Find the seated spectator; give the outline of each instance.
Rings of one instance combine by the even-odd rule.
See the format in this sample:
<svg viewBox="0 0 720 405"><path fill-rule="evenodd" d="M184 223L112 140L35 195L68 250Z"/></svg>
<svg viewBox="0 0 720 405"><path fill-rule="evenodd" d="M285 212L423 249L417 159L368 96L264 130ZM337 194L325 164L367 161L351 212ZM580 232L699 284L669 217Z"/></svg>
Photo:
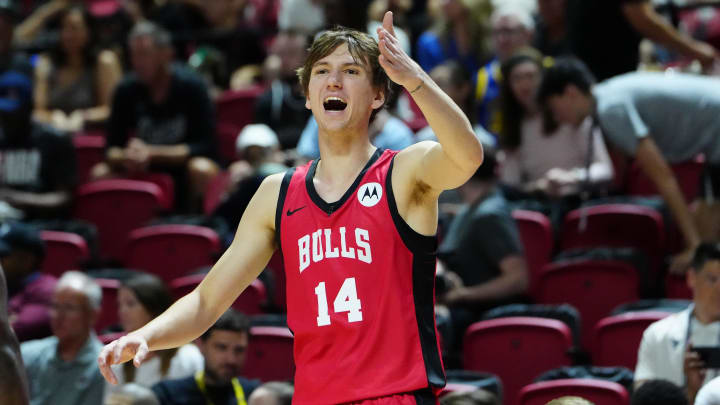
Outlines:
<svg viewBox="0 0 720 405"><path fill-rule="evenodd" d="M32 83L31 78L17 71L7 71L0 76L0 127L3 131L0 135L0 217L9 218L54 218L67 215L70 207L72 192L76 182L74 147L70 138L48 127L32 121Z"/></svg>
<svg viewBox="0 0 720 405"><path fill-rule="evenodd" d="M150 23L144 22L136 25L129 37L129 45L134 72L126 76L114 92L111 115L108 124L108 146L106 162L93 167L93 177L100 178L122 175L132 175L149 171L163 171L172 174L175 179L176 195L180 196L180 206L189 210L202 194L208 181L216 175L219 169L212 159L216 152L215 131L213 107L204 84L194 73L177 65L171 64L172 56L169 33Z"/></svg>
<svg viewBox="0 0 720 405"><path fill-rule="evenodd" d="M567 36L567 22L566 18L567 4L568 0L538 0L538 14L536 19L535 30L533 37L533 46L537 49L544 55L556 57L571 54L569 40Z"/></svg>
<svg viewBox="0 0 720 405"><path fill-rule="evenodd" d="M720 405L720 377L716 377L702 387L699 391L696 397L694 405Z"/></svg>
<svg viewBox="0 0 720 405"><path fill-rule="evenodd" d="M404 25L401 21L412 4L409 0L392 1L386 0L372 0L367 8L368 20L366 32L378 41L378 36L377 29L382 26L382 21L386 11L393 11L394 30L395 35L402 49L409 55L412 53L412 46L408 35L405 29L403 29Z"/></svg>
<svg viewBox="0 0 720 405"><path fill-rule="evenodd" d="M545 405L595 405L595 404L583 398L575 396L564 396L566 397L562 397L552 400Z"/></svg>
<svg viewBox="0 0 720 405"><path fill-rule="evenodd" d="M693 292L693 304L687 309L651 324L644 332L638 354L638 360L634 377L636 390L649 380L663 379L686 388L688 403L692 404L699 389L713 377L703 367L697 353L692 351L692 347L718 347L718 336L720 332L720 301L717 296L717 285L720 278L720 246L713 244L701 244L696 250L691 267L687 274L688 285Z"/></svg>
<svg viewBox="0 0 720 405"><path fill-rule="evenodd" d="M284 382L269 382L264 384L263 384L253 391L248 400L248 405L291 405L294 391L292 384Z"/></svg>
<svg viewBox="0 0 720 405"><path fill-rule="evenodd" d="M450 0L446 1L434 0L428 3L429 14L435 18L435 24L431 29L424 32L417 40L415 58L420 66L427 72L431 71L434 67L449 60L455 60L462 64L467 71L474 72L479 68L479 61L486 56L488 29L484 24L491 12L491 2L487 0Z"/></svg>
<svg viewBox="0 0 720 405"><path fill-rule="evenodd" d="M519 233L511 213L511 208L496 186L494 154L486 149L484 162L476 172L459 190L464 205L453 219L438 251L441 268L446 270L441 276L446 282L445 291L439 291L438 303L449 307L455 337L448 340L449 346L458 345L467 326L481 317L482 312L499 305L523 301L529 284L529 277Z"/></svg>
<svg viewBox="0 0 720 405"><path fill-rule="evenodd" d="M631 405L688 405L688 400L682 388L668 381L662 380L652 380L646 382L632 393Z"/></svg>
<svg viewBox="0 0 720 405"><path fill-rule="evenodd" d="M255 106L255 122L267 125L277 133L282 149L291 149L296 147L301 133L311 113L305 106L305 97L296 74L296 69L302 66L307 53L307 37L303 34L292 32L280 32L270 48L270 54L265 61L266 74L270 77L270 86L258 99Z"/></svg>
<svg viewBox="0 0 720 405"><path fill-rule="evenodd" d="M93 332L93 326L99 313L102 297L102 290L92 279L83 273L71 271L66 273L59 279L52 298L51 325L54 336L43 339L25 342L21 346L22 357L26 367L30 388L30 405L61 405L102 404L104 380L95 361L103 346Z"/></svg>
<svg viewBox="0 0 720 405"><path fill-rule="evenodd" d="M117 391L105 396L103 405L161 405L151 389L135 383L129 383L119 386Z"/></svg>
<svg viewBox="0 0 720 405"><path fill-rule="evenodd" d="M508 3L495 10L490 18L493 58L478 70L472 72L476 72L474 80L475 86L476 122L491 133L498 134L501 130L502 120L498 98L500 94L500 88L503 78L500 66L517 51L531 45L534 23L532 17L526 8L514 3Z"/></svg>
<svg viewBox="0 0 720 405"><path fill-rule="evenodd" d="M3 269L0 265L0 390L3 394L4 405L27 405L29 400L27 377L24 368L17 339L11 327L6 306L8 296L6 286L6 282Z"/></svg>
<svg viewBox="0 0 720 405"><path fill-rule="evenodd" d="M439 405L501 405L501 403L493 393L482 389L476 389L478 390L467 392L456 392L444 395L440 398Z"/></svg>
<svg viewBox="0 0 720 405"><path fill-rule="evenodd" d="M6 271L9 295L9 315L11 324L17 336L20 341L43 338L51 335L50 324L50 314L51 298L57 281L55 277L40 272L40 268L45 252L45 244L36 230L22 223L4 223L0 228L0 262Z"/></svg>
<svg viewBox="0 0 720 405"><path fill-rule="evenodd" d="M110 393L116 392L126 383L135 383L148 388L162 380L184 378L190 376L203 369L203 356L194 344L189 344L178 348L159 351L150 353L147 360L137 368L130 362L112 367L118 379L118 385L106 384L106 396ZM140 274L123 281L118 292L118 317L125 332L130 332L140 328L166 310L174 301L165 283L156 276L149 274Z"/></svg>
<svg viewBox="0 0 720 405"><path fill-rule="evenodd" d="M582 189L609 182L612 178L612 164L599 128L593 127L591 118L587 117L577 128L564 123L551 130L546 127L541 109L535 98L544 71L541 55L533 50L527 48L503 62L502 71L501 109L503 123L499 139L504 156L500 165L500 179L503 184L525 193L536 193L543 197L557 198L578 194ZM588 151L592 151L591 158L588 162Z"/></svg>
<svg viewBox="0 0 720 405"><path fill-rule="evenodd" d="M675 257L670 270L677 273L685 271L695 249L701 241L677 182L668 164L692 160L699 154L703 153L709 165L720 166L720 121L716 120L720 112L720 81L710 78L682 74L666 75L659 73L630 73L595 84L592 75L584 64L576 59L560 60L546 71L538 95L540 103L548 106L557 122L578 126L592 116L603 131L607 141L627 156L635 158L644 172L653 183L669 208L685 240L685 251ZM716 170L714 184L720 184L720 170ZM617 176L625 175L621 171Z"/></svg>
<svg viewBox="0 0 720 405"><path fill-rule="evenodd" d="M249 321L244 315L230 308L198 340L198 346L204 357L205 363L204 371L200 371L193 376L182 379L164 381L153 386L153 390L162 405L186 405L208 403L218 404L245 403L254 390L259 386L259 382L255 380L247 380L239 375L244 365L249 337Z"/></svg>
<svg viewBox="0 0 720 405"><path fill-rule="evenodd" d="M61 130L74 132L83 129L88 125L105 123L109 115L111 95L122 74L120 63L112 51L102 51L98 53L93 42L95 38L92 18L85 9L79 6L68 7L61 16L60 43L47 54L41 55L35 67L35 107L34 118Z"/></svg>

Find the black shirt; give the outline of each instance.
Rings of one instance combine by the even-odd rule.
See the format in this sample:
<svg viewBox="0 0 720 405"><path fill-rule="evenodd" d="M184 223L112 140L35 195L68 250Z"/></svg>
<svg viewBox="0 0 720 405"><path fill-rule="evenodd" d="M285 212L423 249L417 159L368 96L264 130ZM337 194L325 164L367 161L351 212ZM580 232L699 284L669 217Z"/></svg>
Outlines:
<svg viewBox="0 0 720 405"><path fill-rule="evenodd" d="M277 133L282 149L291 149L296 147L302 132L312 112L305 107L305 98L302 93L293 91L292 87L288 83L278 80L272 83L271 87L260 96L256 103L255 112L255 118L256 122L266 124Z"/></svg>
<svg viewBox="0 0 720 405"><path fill-rule="evenodd" d="M152 388L161 405L205 405L207 402L205 397L198 387L193 375L182 379L168 380L157 383ZM220 387L207 386L207 391L213 404L216 405L237 405L235 394L232 386L229 385ZM257 380L249 380L242 377L237 377L243 389L246 402L250 395L261 383Z"/></svg>

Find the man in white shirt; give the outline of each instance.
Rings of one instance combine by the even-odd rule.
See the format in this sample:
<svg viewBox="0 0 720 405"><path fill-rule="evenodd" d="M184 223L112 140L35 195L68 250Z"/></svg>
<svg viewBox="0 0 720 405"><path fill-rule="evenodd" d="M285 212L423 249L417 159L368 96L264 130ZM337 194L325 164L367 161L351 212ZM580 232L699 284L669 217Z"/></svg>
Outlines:
<svg viewBox="0 0 720 405"><path fill-rule="evenodd" d="M720 369L706 369L698 354L692 351L692 347L720 347L720 245L710 244L701 244L696 250L691 269L687 274L688 285L693 290L693 304L686 310L656 322L649 326L644 333L640 346L635 374L635 388L649 380L662 379L670 381L685 389L689 403L693 403L698 390L708 381L720 374Z"/></svg>

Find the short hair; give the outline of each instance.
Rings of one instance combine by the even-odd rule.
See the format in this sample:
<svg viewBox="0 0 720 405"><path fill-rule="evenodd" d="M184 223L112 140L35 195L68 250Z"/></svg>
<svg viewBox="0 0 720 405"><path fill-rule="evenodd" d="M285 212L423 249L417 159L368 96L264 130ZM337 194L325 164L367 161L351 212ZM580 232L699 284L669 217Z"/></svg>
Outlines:
<svg viewBox="0 0 720 405"><path fill-rule="evenodd" d="M495 395L487 390L478 389L470 392L454 392L443 396L439 401L440 405L501 405L501 403Z"/></svg>
<svg viewBox="0 0 720 405"><path fill-rule="evenodd" d="M256 389L255 391L262 389L264 389L272 393L275 397L277 405L291 405L294 393L294 389L293 385L287 382L272 381L263 384Z"/></svg>
<svg viewBox="0 0 720 405"><path fill-rule="evenodd" d="M535 23L532 15L527 8L521 5L513 3L506 3L501 5L491 14L490 20L491 26L494 26L498 19L505 17L516 17L527 31L534 31L535 27Z"/></svg>
<svg viewBox="0 0 720 405"><path fill-rule="evenodd" d="M584 93L589 95L596 80L593 75L584 63L578 59L573 57L562 57L555 60L555 63L545 71L537 94L537 98L540 104L545 104L549 98L563 93L568 85L572 84Z"/></svg>
<svg viewBox="0 0 720 405"><path fill-rule="evenodd" d="M307 96L312 68L319 60L329 55L342 45L347 44L350 53L355 61L369 67L371 83L375 89L382 90L386 101L390 98L390 91L391 82L384 70L379 63L379 48L377 42L369 35L359 31L339 26L331 30L324 31L316 37L308 51L308 55L303 66L297 69L297 74L304 92Z"/></svg>
<svg viewBox="0 0 720 405"><path fill-rule="evenodd" d="M172 37L168 31L156 24L147 21L143 21L134 25L128 36L128 44L138 38L145 37L150 37L157 48L167 48L172 46Z"/></svg>
<svg viewBox="0 0 720 405"><path fill-rule="evenodd" d="M491 147L487 145L483 145L483 162L477 169L470 179L470 181L475 181L479 182L496 180L497 176L497 164L496 151Z"/></svg>
<svg viewBox="0 0 720 405"><path fill-rule="evenodd" d="M85 295L91 309L96 310L100 309L102 301L102 288L97 284L93 278L79 271L67 271L61 276L56 285L55 290L59 290L63 288L70 288L78 291Z"/></svg>
<svg viewBox="0 0 720 405"><path fill-rule="evenodd" d="M575 396L565 396L552 400L545 405L593 405L595 404L581 397Z"/></svg>
<svg viewBox="0 0 720 405"><path fill-rule="evenodd" d="M140 273L121 282L121 286L128 289L133 292L139 302L148 313L154 318L160 315L171 306L174 300L167 286L163 280L153 274Z"/></svg>
<svg viewBox="0 0 720 405"><path fill-rule="evenodd" d="M214 330L220 330L245 333L249 334L250 328L250 323L248 317L241 313L231 308L230 308L201 336L201 340L206 341L210 336Z"/></svg>
<svg viewBox="0 0 720 405"><path fill-rule="evenodd" d="M634 391L631 400L631 405L688 405L688 400L682 388L669 381L663 380L651 380L644 383Z"/></svg>
<svg viewBox="0 0 720 405"><path fill-rule="evenodd" d="M702 269L706 262L714 260L720 260L720 244L708 243L703 243L696 248L695 253L691 265L694 271L698 272Z"/></svg>

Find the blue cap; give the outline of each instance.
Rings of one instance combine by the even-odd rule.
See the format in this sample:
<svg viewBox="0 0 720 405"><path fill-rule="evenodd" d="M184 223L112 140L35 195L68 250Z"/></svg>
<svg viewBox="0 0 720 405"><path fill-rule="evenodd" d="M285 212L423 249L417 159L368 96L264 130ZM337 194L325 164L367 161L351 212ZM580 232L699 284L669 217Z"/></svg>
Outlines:
<svg viewBox="0 0 720 405"><path fill-rule="evenodd" d="M25 250L30 252L41 258L45 255L45 244L37 230L29 225L19 222L7 222L0 225L0 256L5 256L16 250Z"/></svg>
<svg viewBox="0 0 720 405"><path fill-rule="evenodd" d="M9 112L13 112L23 106L32 105L33 93L33 87L32 80L26 75L20 72L11 70L0 75L0 111Z"/></svg>

